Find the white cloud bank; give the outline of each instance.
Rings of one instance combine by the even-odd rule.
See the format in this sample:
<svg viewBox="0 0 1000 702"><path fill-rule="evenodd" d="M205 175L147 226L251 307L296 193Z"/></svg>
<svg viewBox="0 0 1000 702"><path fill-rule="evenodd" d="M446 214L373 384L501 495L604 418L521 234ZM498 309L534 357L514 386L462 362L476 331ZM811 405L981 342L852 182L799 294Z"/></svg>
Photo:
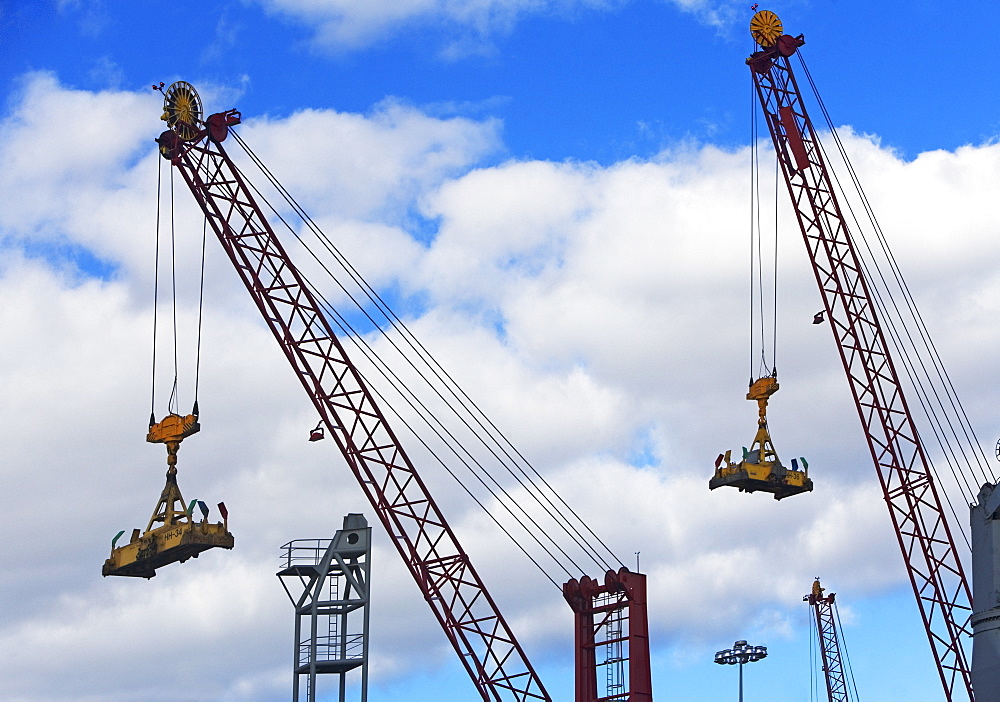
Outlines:
<svg viewBox="0 0 1000 702"><path fill-rule="evenodd" d="M268 11L292 18L312 28L314 32L313 41L316 46L333 50L347 50L368 46L383 38L413 27L436 27L445 38L444 54L462 54L482 50L492 38L507 34L519 20L532 15L569 16L584 11L613 11L627 4L628 0L258 0ZM722 27L738 15L732 4L710 0L666 0L682 11L693 14L709 26Z"/></svg>
<svg viewBox="0 0 1000 702"><path fill-rule="evenodd" d="M815 575L823 575L839 592L861 597L900 585L905 576L827 327L809 324L819 303L795 232L783 235L779 360L783 390L771 403L771 429L782 456L808 455L817 491L786 501L706 489L714 456L751 439L757 409L742 399L747 378L745 154L700 147L605 167L582 163L487 162L500 146L496 123L434 118L389 102L365 116L306 110L283 120L250 120L240 131L350 257L379 284L421 302L410 326L519 447L628 564L637 550L649 578L652 634L657 651L709 649L731 632L764 627L779 634ZM34 75L0 123L0 329L0 422L4 436L5 543L0 562L0 674L4 699L175 699L286 699L292 612L275 578L278 548L289 539L330 535L347 512L362 511L381 530L331 442L306 443L314 414L221 254L210 248L200 398L204 431L182 448L179 479L186 496L228 503L237 548L166 569L151 582L105 580L98 575L114 532L145 524L162 484L163 450L142 442L148 411L156 161L149 141L160 129L156 101L135 93L70 91L49 75ZM871 141L848 133L847 141L975 423L990 437L1000 423L992 350L1000 346L996 226L983 212L1000 167L1000 145L969 147L903 162ZM570 616L560 597L429 462L426 479L531 655L569 664ZM451 659L443 639L385 538L376 537L373 680L377 685ZM194 266L200 225L184 189L178 193L182 267ZM53 119L82 111L119 126L54 141ZM85 250L114 266L114 274L97 280L76 270L64 251ZM180 324L193 327L193 273L184 273ZM190 402L190 374L182 374L182 409Z"/></svg>

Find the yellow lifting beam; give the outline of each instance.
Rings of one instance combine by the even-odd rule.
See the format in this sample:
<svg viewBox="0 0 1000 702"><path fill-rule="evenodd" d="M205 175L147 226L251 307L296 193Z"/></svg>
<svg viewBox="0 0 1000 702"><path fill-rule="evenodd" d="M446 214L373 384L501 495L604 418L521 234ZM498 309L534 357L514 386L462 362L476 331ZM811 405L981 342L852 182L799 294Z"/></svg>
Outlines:
<svg viewBox="0 0 1000 702"><path fill-rule="evenodd" d="M808 474L808 464L804 458L798 458L802 463L802 471L798 467L798 461L792 458L792 468L788 469L782 465L775 450L767 428L766 410L768 399L780 388L775 376L766 376L753 382L745 398L758 403L758 429L749 450L744 447L742 460L737 463L731 460L731 451L727 451L716 459L715 472L709 483L710 490L723 486L735 486L742 492L752 492L759 491L771 493L777 500L814 489Z"/></svg>
<svg viewBox="0 0 1000 702"><path fill-rule="evenodd" d="M201 430L196 415L182 416L170 413L161 421L150 426L146 439L149 443L162 443L166 445L168 467L165 486L144 533L140 534L138 528L134 529L128 544L116 548L116 542L124 532L120 532L112 542L112 550L102 569L103 576L113 575L150 578L155 576L156 569L174 562L183 562L211 548L219 547L232 550L235 538L228 530L228 514L223 503L218 504L224 522L212 523L208 521L208 509L200 502L203 519L197 522L191 517L196 500L186 506L176 481L177 454L182 440Z"/></svg>

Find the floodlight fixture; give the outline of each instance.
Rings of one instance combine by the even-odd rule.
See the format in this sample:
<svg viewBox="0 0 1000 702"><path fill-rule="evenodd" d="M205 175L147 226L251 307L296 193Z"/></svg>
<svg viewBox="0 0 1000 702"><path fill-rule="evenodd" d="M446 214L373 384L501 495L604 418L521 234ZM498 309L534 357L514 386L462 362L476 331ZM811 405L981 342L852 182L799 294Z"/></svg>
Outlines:
<svg viewBox="0 0 1000 702"><path fill-rule="evenodd" d="M767 647L762 645L750 646L746 640L737 640L732 649L726 649L716 652L714 662L721 665L739 665L739 701L743 702L743 664L755 662L767 657Z"/></svg>

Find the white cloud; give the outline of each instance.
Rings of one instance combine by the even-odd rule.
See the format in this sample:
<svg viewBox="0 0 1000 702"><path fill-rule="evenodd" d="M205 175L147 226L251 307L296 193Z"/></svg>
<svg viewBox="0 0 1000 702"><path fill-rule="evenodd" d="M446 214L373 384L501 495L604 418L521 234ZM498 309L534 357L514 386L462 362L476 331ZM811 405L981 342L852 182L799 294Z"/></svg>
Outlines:
<svg viewBox="0 0 1000 702"><path fill-rule="evenodd" d="M492 39L509 33L518 22L532 15L572 17L576 13L587 11L615 11L627 4L629 0L372 0L259 0L264 7L272 12L289 16L312 28L314 32L313 41L317 46L330 50L350 50L370 45L382 38L412 27L429 28L443 35L442 54L451 56L482 52ZM739 14L731 4L709 0L666 0L681 11L693 14L706 24L718 28L730 25Z"/></svg>
<svg viewBox="0 0 1000 702"><path fill-rule="evenodd" d="M502 151L497 122L433 118L389 100L366 116L306 110L284 119L250 119L240 132L361 269L408 304L408 324L543 474L629 565L637 550L650 580L651 621L658 650L697 648L734 629L757 627L780 634L816 574L859 596L899 585L905 577L827 327L810 325L818 299L796 234L782 235L781 392L771 402L771 429L782 456L808 455L817 491L784 501L706 488L715 454L751 440L757 409L742 398L747 377L745 155L702 146L614 165L512 161L480 165ZM101 699L157 699L142 662L158 640L178 631L177 660L161 669L163 689L203 689L203 699L279 699L285 696L292 611L273 575L279 546L289 539L329 535L347 512L363 510L376 529L373 679L381 682L451 658L445 642L331 442L305 442L315 415L222 256L210 248L200 399L204 430L181 449L180 480L185 496L227 501L237 542L234 553L210 553L144 582L104 580L97 574L115 532L144 524L162 485L163 451L142 441L149 409L152 250L159 105L145 94L72 91L45 74L30 76L0 127L1 242L0 377L8 533L0 561L0 676L16 698L87 700L81 689L102 689ZM968 147L903 161L867 139L845 136L904 266L961 392L989 435L1000 420L988 349L996 347L997 236L980 206L1000 167L1000 146ZM416 445L411 450L433 492L530 653L568 659L569 611L551 588ZM191 402L195 274L183 274L181 307L182 409ZM55 242L79 247L117 266L109 280L94 280L50 252ZM196 264L200 224L188 204L178 207L183 270ZM81 124L82 138L52 144L53 120L81 111L101 118ZM47 674L53 658L60 660L61 675Z"/></svg>
<svg viewBox="0 0 1000 702"><path fill-rule="evenodd" d="M444 178L455 175L483 157L491 155L500 147L500 123L494 119L478 122L463 118L438 119L429 117L412 107L388 97L367 115L339 113L327 110L302 110L285 119L251 119L240 131L268 167L310 212L335 214L339 218L398 221L419 195L436 186ZM303 164L316 164L317 168L307 170ZM372 153L379 153L379 160L372 162ZM320 140L305 135L325 135Z"/></svg>
<svg viewBox="0 0 1000 702"><path fill-rule="evenodd" d="M349 49L367 45L383 36L394 33L408 25L425 25L433 23L445 23L460 32L470 32L474 35L484 37L507 31L521 16L531 13L557 11L562 8L604 6L606 0L473 0L402 0L398 2L360 2L356 0L264 0L265 7L274 12L288 15L315 28L314 41L321 46L334 49Z"/></svg>

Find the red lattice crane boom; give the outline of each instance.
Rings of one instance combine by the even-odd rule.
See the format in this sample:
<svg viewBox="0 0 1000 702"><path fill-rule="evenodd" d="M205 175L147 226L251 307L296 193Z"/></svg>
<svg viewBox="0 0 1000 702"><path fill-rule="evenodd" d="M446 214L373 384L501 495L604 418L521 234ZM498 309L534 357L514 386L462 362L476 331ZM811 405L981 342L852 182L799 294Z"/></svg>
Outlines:
<svg viewBox="0 0 1000 702"><path fill-rule="evenodd" d="M822 664L829 702L850 702L845 668L841 648L841 643L834 610L835 602L835 592L826 596L818 578L813 584L811 592L803 598L813 609L820 648Z"/></svg>
<svg viewBox="0 0 1000 702"><path fill-rule="evenodd" d="M969 662L962 644L970 635L966 622L971 611L971 593L927 458L902 389L844 213L834 191L834 184L801 97L790 60L805 39L784 34L775 14L761 10L751 22L751 31L760 47L747 61L787 188L857 408L947 699L973 699Z"/></svg>
<svg viewBox="0 0 1000 702"><path fill-rule="evenodd" d="M485 702L551 700L475 569L385 418L361 375L352 363L314 295L282 247L244 179L222 146L230 127L240 123L240 114L234 110L209 116L202 125L193 105L177 104L163 116L171 127L158 138L161 153L180 172L329 432L332 436Z"/></svg>

